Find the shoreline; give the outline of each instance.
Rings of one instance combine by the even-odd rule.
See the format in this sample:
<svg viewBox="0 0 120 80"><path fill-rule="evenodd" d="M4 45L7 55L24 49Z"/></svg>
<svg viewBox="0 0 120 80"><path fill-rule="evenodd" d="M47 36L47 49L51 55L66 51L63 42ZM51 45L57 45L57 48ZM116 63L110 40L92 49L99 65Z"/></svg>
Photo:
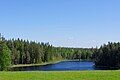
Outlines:
<svg viewBox="0 0 120 80"><path fill-rule="evenodd" d="M51 64L55 64L63 61L79 61L79 60L61 60L57 61L54 61L42 63L36 64L22 64L14 65L10 66L10 68L14 68L25 67L29 67L38 66L42 66ZM92 61L90 60L80 60L80 61L80 62L85 61Z"/></svg>
<svg viewBox="0 0 120 80"><path fill-rule="evenodd" d="M23 67L27 67L38 66L42 66L50 64L54 64L58 63L62 61L64 61L66 60L63 60L59 61L54 61L42 63L36 64L21 64L9 66L12 68Z"/></svg>

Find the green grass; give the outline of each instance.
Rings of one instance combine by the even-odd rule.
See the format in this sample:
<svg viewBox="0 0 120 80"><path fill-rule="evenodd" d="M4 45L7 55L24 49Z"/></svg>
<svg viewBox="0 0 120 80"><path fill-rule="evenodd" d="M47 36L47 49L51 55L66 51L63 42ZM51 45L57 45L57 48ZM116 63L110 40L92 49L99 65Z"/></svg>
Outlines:
<svg viewBox="0 0 120 80"><path fill-rule="evenodd" d="M65 71L67 72L63 71L58 72L56 71L51 72L53 71L46 72L42 71L38 71L26 72L27 71L23 72L25 71L21 72L0 72L0 80L120 80L120 70L116 71L118 70L114 71Z"/></svg>

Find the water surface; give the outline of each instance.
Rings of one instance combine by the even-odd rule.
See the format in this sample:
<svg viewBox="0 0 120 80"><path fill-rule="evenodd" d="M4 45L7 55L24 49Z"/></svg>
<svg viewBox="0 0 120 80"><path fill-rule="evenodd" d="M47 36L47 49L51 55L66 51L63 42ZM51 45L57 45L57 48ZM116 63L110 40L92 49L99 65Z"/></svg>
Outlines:
<svg viewBox="0 0 120 80"><path fill-rule="evenodd" d="M14 70L28 71L61 71L74 70L74 71L79 70L96 70L95 66L94 68L94 63L89 61L63 61L55 64L51 64L40 66L25 67L14 68Z"/></svg>

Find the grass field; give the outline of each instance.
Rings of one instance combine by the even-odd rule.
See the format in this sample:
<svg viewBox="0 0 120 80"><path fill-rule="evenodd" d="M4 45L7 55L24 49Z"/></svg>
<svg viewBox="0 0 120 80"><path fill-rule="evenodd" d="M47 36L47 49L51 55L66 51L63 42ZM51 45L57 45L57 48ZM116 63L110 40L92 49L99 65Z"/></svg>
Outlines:
<svg viewBox="0 0 120 80"><path fill-rule="evenodd" d="M120 80L120 70L116 71L65 71L67 72L63 71L57 72L58 71L51 72L53 71L47 72L42 71L24 72L0 72L0 80Z"/></svg>

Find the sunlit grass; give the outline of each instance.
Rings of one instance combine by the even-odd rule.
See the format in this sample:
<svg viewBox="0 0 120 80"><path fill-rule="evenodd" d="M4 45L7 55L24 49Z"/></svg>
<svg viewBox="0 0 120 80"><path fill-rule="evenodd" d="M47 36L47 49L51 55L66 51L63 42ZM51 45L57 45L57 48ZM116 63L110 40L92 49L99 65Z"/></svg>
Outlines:
<svg viewBox="0 0 120 80"><path fill-rule="evenodd" d="M119 70L117 71L62 71L58 72L60 71L56 71L52 72L52 71L47 72L43 71L39 71L25 72L27 71L23 72L25 71L19 72L0 72L0 80L120 80L120 72Z"/></svg>

